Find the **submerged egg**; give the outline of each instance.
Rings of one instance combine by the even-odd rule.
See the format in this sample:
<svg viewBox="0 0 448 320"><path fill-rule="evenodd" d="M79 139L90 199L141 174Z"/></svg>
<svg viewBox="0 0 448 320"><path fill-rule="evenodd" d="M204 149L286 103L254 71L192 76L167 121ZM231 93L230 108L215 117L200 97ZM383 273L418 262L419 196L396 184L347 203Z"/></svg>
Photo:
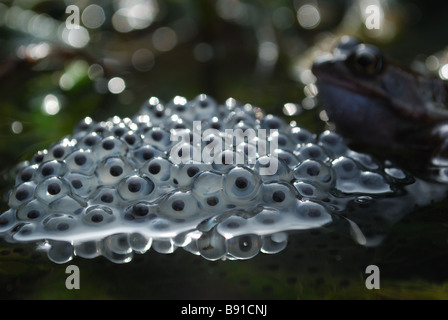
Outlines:
<svg viewBox="0 0 448 320"><path fill-rule="evenodd" d="M130 262L134 252L143 253L151 248L160 253L172 253L180 246L209 260L226 259L249 259L261 252L271 254L279 252L287 246L288 231L319 228L350 215L351 226L358 216L346 209L362 197L370 197L369 206L359 206L367 210L381 205L383 199L391 200L393 190L403 189L412 181L399 169L384 168L369 156L350 150L338 134L328 131L317 137L305 129L287 124L281 118L264 114L259 108L230 99L221 105L211 98L203 94L190 101L178 96L165 105L156 98L149 99L135 117L122 119L117 117L99 123L87 117L77 125L72 136L61 139L46 150L38 151L30 161L19 164L15 185L9 194L9 210L0 215L0 236L11 242L43 241L50 260L63 264L76 256L92 258L102 255L116 263ZM359 216L361 222L368 214L371 221L373 213L369 212ZM395 212L387 212L389 219ZM404 211L401 205L395 209Z"/></svg>

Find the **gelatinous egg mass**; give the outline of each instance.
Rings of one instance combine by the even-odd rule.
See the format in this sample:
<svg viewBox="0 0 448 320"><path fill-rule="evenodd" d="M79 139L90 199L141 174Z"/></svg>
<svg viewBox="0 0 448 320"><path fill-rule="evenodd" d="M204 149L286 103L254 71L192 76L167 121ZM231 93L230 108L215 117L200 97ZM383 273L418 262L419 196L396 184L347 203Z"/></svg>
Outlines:
<svg viewBox="0 0 448 320"><path fill-rule="evenodd" d="M92 258L102 255L115 263L129 262L135 253L143 253L151 248L159 253L172 253L179 247L210 260L225 259L249 259L260 253L277 253L287 246L288 232L337 225L353 226L357 214L367 221L392 220L404 210L402 206L389 206L388 199L412 182L406 173L392 167L386 168L367 155L351 151L337 133L326 131L318 137L299 127L288 125L281 118L264 114L260 108L230 99L219 105L211 98L203 94L190 101L178 96L165 104L154 98L149 99L133 118L114 118L98 123L89 118L82 120L71 135L36 153L32 159L19 165L15 185L9 193L9 210L0 215L0 235L9 242L37 242L46 249L50 260L62 264L76 256ZM388 210L378 216L371 211L382 198ZM359 228L354 228L354 237L362 243L367 235L359 235ZM176 132L184 132L183 136L172 139ZM256 135L244 134L251 128ZM265 129L266 135L258 135L260 129ZM274 138L278 146L273 149Z"/></svg>

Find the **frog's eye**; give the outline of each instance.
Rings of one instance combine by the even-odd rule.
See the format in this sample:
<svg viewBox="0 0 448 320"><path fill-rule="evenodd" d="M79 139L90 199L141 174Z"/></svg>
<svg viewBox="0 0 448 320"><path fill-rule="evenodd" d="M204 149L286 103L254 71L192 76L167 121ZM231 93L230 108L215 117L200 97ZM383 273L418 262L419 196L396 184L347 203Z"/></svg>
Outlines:
<svg viewBox="0 0 448 320"><path fill-rule="evenodd" d="M376 47L365 45L360 45L354 53L352 59L352 63L355 71L362 75L371 76L375 75L380 72L382 65L382 56L380 51Z"/></svg>

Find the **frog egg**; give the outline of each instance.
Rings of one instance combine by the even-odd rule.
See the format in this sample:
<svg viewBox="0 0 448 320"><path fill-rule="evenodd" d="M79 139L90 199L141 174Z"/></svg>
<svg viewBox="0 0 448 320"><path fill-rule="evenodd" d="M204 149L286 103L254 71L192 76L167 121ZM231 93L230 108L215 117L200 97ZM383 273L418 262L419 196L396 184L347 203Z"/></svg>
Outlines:
<svg viewBox="0 0 448 320"><path fill-rule="evenodd" d="M34 199L29 202L21 206L17 209L17 217L19 220L28 221L37 221L42 219L45 215L47 211L47 205L43 203L36 199Z"/></svg>
<svg viewBox="0 0 448 320"><path fill-rule="evenodd" d="M15 225L16 221L16 211L13 209L9 209L9 210L0 214L0 233L3 233L10 229Z"/></svg>
<svg viewBox="0 0 448 320"><path fill-rule="evenodd" d="M185 188L190 189L194 180L197 176L203 172L212 170L212 165L203 163L196 164L191 161L189 163L181 164L176 168L174 168L173 177L173 183L177 185L178 188Z"/></svg>
<svg viewBox="0 0 448 320"><path fill-rule="evenodd" d="M291 169L295 168L298 164L299 162L296 157L293 153L285 150L280 149L276 149L273 154L270 155L276 157L283 162Z"/></svg>
<svg viewBox="0 0 448 320"><path fill-rule="evenodd" d="M217 104L215 100L208 96L204 94L201 94L194 99L190 103L193 107L196 113L196 115L195 119L200 120L207 119L215 115L217 110Z"/></svg>
<svg viewBox="0 0 448 320"><path fill-rule="evenodd" d="M163 108L163 105L160 100L156 97L153 96L148 99L145 100L139 112L142 114L148 115L156 106L161 105L162 105Z"/></svg>
<svg viewBox="0 0 448 320"><path fill-rule="evenodd" d="M20 223L22 224L17 224L12 231L11 238L13 242L26 242L34 240L36 236L36 224L32 223Z"/></svg>
<svg viewBox="0 0 448 320"><path fill-rule="evenodd" d="M370 156L366 154L356 152L352 150L348 150L346 153L346 156L355 160L359 165L360 163L361 167L367 170L376 170L379 168L379 164Z"/></svg>
<svg viewBox="0 0 448 320"><path fill-rule="evenodd" d="M176 227L173 221L168 218L158 216L149 219L145 225L148 230L153 238L153 244L154 240L162 238L172 238L176 236L179 232Z"/></svg>
<svg viewBox="0 0 448 320"><path fill-rule="evenodd" d="M124 155L127 149L126 145L120 139L110 136L105 138L100 142L95 145L92 150L92 154L99 160L108 157Z"/></svg>
<svg viewBox="0 0 448 320"><path fill-rule="evenodd" d="M322 200L328 198L327 193L314 185L312 183L308 182L307 182L298 181L293 184L299 195L298 196L300 199L307 200L317 199Z"/></svg>
<svg viewBox="0 0 448 320"><path fill-rule="evenodd" d="M75 220L72 216L60 214L56 214L46 218L43 222L44 229L46 233L54 234L56 238L58 235L62 235L66 234L76 228L77 224L77 220Z"/></svg>
<svg viewBox="0 0 448 320"><path fill-rule="evenodd" d="M132 120L136 128L136 130L134 126L133 130L135 130L138 134L142 134L146 132L152 128L153 124L150 120L150 119L149 115L145 114L141 111L139 112L133 116Z"/></svg>
<svg viewBox="0 0 448 320"><path fill-rule="evenodd" d="M297 201L296 209L292 211L292 218L297 221L291 221L291 226L294 226L298 229L310 229L310 228L322 226L332 221L331 217L327 210L321 205L317 203L309 201Z"/></svg>
<svg viewBox="0 0 448 320"><path fill-rule="evenodd" d="M315 135L313 134L309 131L305 129L298 127L292 127L288 135L292 142L298 144L298 145L302 145L315 142Z"/></svg>
<svg viewBox="0 0 448 320"><path fill-rule="evenodd" d="M21 224L17 224L11 232L10 236L10 240L12 240L12 242L27 242L32 241L36 239L36 237L39 237L39 232L36 232L36 229L38 229L38 226L34 223L19 223Z"/></svg>
<svg viewBox="0 0 448 320"><path fill-rule="evenodd" d="M163 254L169 254L174 252L177 248L174 244L172 240L173 239L153 239L152 245L152 249L157 252Z"/></svg>
<svg viewBox="0 0 448 320"><path fill-rule="evenodd" d="M256 230L265 232L268 231L268 232L272 230L274 226L279 224L284 218L284 214L276 208L265 207L261 212L257 213L254 217L250 218L251 222L251 226Z"/></svg>
<svg viewBox="0 0 448 320"><path fill-rule="evenodd" d="M53 159L58 160L62 160L66 158L69 154L73 152L74 148L75 143L76 145L76 140L70 140L66 138L67 139L64 139L59 143L55 145L49 150L48 155L50 155L52 159L48 159L49 160L53 160Z"/></svg>
<svg viewBox="0 0 448 320"><path fill-rule="evenodd" d="M235 100L235 99L230 97L226 100L224 105L220 107L222 107L229 111L233 111L238 108L239 109L241 108L243 104L239 101Z"/></svg>
<svg viewBox="0 0 448 320"><path fill-rule="evenodd" d="M274 183L267 184L262 184L262 198L265 203L270 206L281 207L290 206L294 202L296 198L296 194L294 190L290 186L286 184Z"/></svg>
<svg viewBox="0 0 448 320"><path fill-rule="evenodd" d="M153 191L154 187L154 183L150 179L141 177L136 175L134 175L121 180L117 187L117 191L124 200L129 201L140 199L142 199L146 197Z"/></svg>
<svg viewBox="0 0 448 320"><path fill-rule="evenodd" d="M124 218L125 220L139 223L156 218L159 213L159 209L157 204L155 204L145 201L139 201L126 208L124 212Z"/></svg>
<svg viewBox="0 0 448 320"><path fill-rule="evenodd" d="M36 164L38 165L44 162L44 159L45 157L48 152L47 150L41 150L34 154L31 160L31 164Z"/></svg>
<svg viewBox="0 0 448 320"><path fill-rule="evenodd" d="M96 172L97 177L98 175L98 184L103 185L116 185L119 181L132 172L132 168L123 158L119 157L111 157L103 160L98 166Z"/></svg>
<svg viewBox="0 0 448 320"><path fill-rule="evenodd" d="M57 212L62 212L76 214L80 213L82 211L86 204L82 202L78 201L73 198L69 196L64 196L54 201L49 205L49 209L54 211Z"/></svg>
<svg viewBox="0 0 448 320"><path fill-rule="evenodd" d="M29 165L25 166L22 168L20 168L18 173L16 177L16 185L20 184L24 182L29 182L35 179L36 172L38 169L38 165L34 164L36 165Z"/></svg>
<svg viewBox="0 0 448 320"><path fill-rule="evenodd" d="M184 130L191 129L191 127L192 127L190 122L184 120L176 114L173 114L168 118L164 121L161 127L165 128L167 131L174 130Z"/></svg>
<svg viewBox="0 0 448 320"><path fill-rule="evenodd" d="M220 174L213 172L205 171L207 172L200 173L195 179L192 186L192 192L198 199L205 202L207 198L215 196L219 198L221 197L221 193L223 189L224 185L224 177Z"/></svg>
<svg viewBox="0 0 448 320"><path fill-rule="evenodd" d="M261 241L260 236L252 234L243 235L234 237L227 240L228 254L232 257L239 259L250 259L254 257L259 253L261 246Z"/></svg>
<svg viewBox="0 0 448 320"><path fill-rule="evenodd" d="M128 254L132 252L132 249L129 242L128 235L129 234L122 233L120 234L115 234L107 237L103 239L103 246L107 247L108 249L109 250L119 255Z"/></svg>
<svg viewBox="0 0 448 320"><path fill-rule="evenodd" d="M206 212L221 212L226 211L230 208L232 208L236 206L222 195L224 194L220 191L215 194L206 196L200 195L202 196L197 197L198 199L199 204L200 208Z"/></svg>
<svg viewBox="0 0 448 320"><path fill-rule="evenodd" d="M112 135L112 133L111 131L113 127L113 123L109 121L102 121L97 123L92 126L92 132L94 132L98 134L98 135L102 137L106 137Z"/></svg>
<svg viewBox="0 0 448 320"><path fill-rule="evenodd" d="M241 141L249 142L249 141L253 140L256 135L255 129L248 124L243 122L240 122L235 125L234 125L232 129L233 129L232 133L229 137L233 138L238 141L237 138Z"/></svg>
<svg viewBox="0 0 448 320"><path fill-rule="evenodd" d="M36 173L36 181L40 181L49 177L60 177L64 175L67 171L67 167L65 163L60 161L54 160L53 161L49 161L41 164L38 169Z"/></svg>
<svg viewBox="0 0 448 320"><path fill-rule="evenodd" d="M78 122L78 123L75 127L73 133L76 139L80 139L78 138L81 137L92 131L92 127L96 124L90 117L87 117L82 120Z"/></svg>
<svg viewBox="0 0 448 320"><path fill-rule="evenodd" d="M134 233L129 234L128 239L131 249L136 252L142 254L149 250L152 244L152 239L145 236L139 233L134 232Z"/></svg>
<svg viewBox="0 0 448 320"><path fill-rule="evenodd" d="M227 247L225 238L221 235L213 228L210 232L204 233L201 236L196 242L197 249L199 254L203 257L209 260L213 261L218 260L225 256L227 252Z"/></svg>
<svg viewBox="0 0 448 320"><path fill-rule="evenodd" d="M193 146L188 143L179 143L175 145L174 145L172 149L170 151L169 159L172 163L177 164L186 163L191 161L195 152L199 154L200 154L201 150L197 147L195 151Z"/></svg>
<svg viewBox="0 0 448 320"><path fill-rule="evenodd" d="M101 255L101 245L96 241L86 241L75 245L74 250L75 255L84 258L88 259L92 259L97 257Z"/></svg>
<svg viewBox="0 0 448 320"><path fill-rule="evenodd" d="M50 260L56 263L61 264L65 263L73 259L74 253L74 248L72 244L68 242L64 241L54 241L52 240L48 242L51 248L47 251L47 255Z"/></svg>
<svg viewBox="0 0 448 320"><path fill-rule="evenodd" d="M224 193L230 203L247 203L257 198L261 184L261 180L259 176L254 172L248 169L241 167L235 167L225 176L224 181Z"/></svg>
<svg viewBox="0 0 448 320"><path fill-rule="evenodd" d="M204 131L208 129L212 129L220 131L224 131L224 123L217 117L215 116L208 119L204 119L204 122L201 124Z"/></svg>
<svg viewBox="0 0 448 320"><path fill-rule="evenodd" d="M118 121L114 121L115 124L113 126L110 131L113 136L118 138L122 137L125 133L129 131L129 127L124 123L119 121L117 117L117 119Z"/></svg>
<svg viewBox="0 0 448 320"><path fill-rule="evenodd" d="M272 145L273 141L277 145L279 149L281 149L292 152L296 147L296 144L291 141L287 135L279 132L274 132L269 135L269 138L268 140Z"/></svg>
<svg viewBox="0 0 448 320"><path fill-rule="evenodd" d="M228 109L227 106L221 105L219 105L217 109L217 112L215 116L217 117L218 121L222 123L223 124L225 120L229 117L229 115L233 110ZM225 126L221 126L219 130L221 131L224 130Z"/></svg>
<svg viewBox="0 0 448 320"><path fill-rule="evenodd" d="M87 150L91 150L92 148L98 144L99 144L102 139L102 137L95 132L91 132L78 141L76 148L81 149Z"/></svg>
<svg viewBox="0 0 448 320"><path fill-rule="evenodd" d="M142 139L140 135L132 131L128 131L119 139L123 141L125 146L129 149L133 149L138 148L140 147L142 143Z"/></svg>
<svg viewBox="0 0 448 320"><path fill-rule="evenodd" d="M110 261L114 263L119 264L127 263L131 261L133 257L133 252L128 253L124 254L119 254L111 250L106 246L103 245L102 251L102 255Z"/></svg>
<svg viewBox="0 0 448 320"><path fill-rule="evenodd" d="M182 248L184 249L184 250L197 256L200 256L200 254L199 250L197 246L197 239L193 239L193 241L192 241Z"/></svg>
<svg viewBox="0 0 448 320"><path fill-rule="evenodd" d="M391 190L389 185L380 174L366 171L366 172L361 171L357 163L349 158L341 157L333 161L333 169L337 177L336 182L336 188L341 191L347 193L379 193L390 192Z"/></svg>
<svg viewBox="0 0 448 320"><path fill-rule="evenodd" d="M229 239L235 236L240 235L246 233L247 229L248 223L247 219L244 219L243 217L235 215L232 215L217 225L217 231L223 236L227 239Z"/></svg>
<svg viewBox="0 0 448 320"><path fill-rule="evenodd" d="M301 181L312 182L317 182L321 183L328 184L332 182L332 172L330 168L326 165L320 162L313 160L305 160L298 166L294 170L294 176L297 180Z"/></svg>
<svg viewBox="0 0 448 320"><path fill-rule="evenodd" d="M47 179L40 182L36 188L35 196L43 202L48 204L66 195L70 192L70 188L67 184L67 182L59 178L55 177L51 177Z"/></svg>
<svg viewBox="0 0 448 320"><path fill-rule="evenodd" d="M332 156L333 157L337 157L347 152L348 148L349 147L345 144L342 136L332 131L326 130L319 136L318 141L318 145L319 145L325 148L326 150L331 152Z"/></svg>
<svg viewBox="0 0 448 320"><path fill-rule="evenodd" d="M366 193L375 194L392 192L390 185L386 182L383 176L377 173L371 172L362 172L360 176L359 182L360 188L355 191L361 193Z"/></svg>
<svg viewBox="0 0 448 320"><path fill-rule="evenodd" d="M285 162L280 160L276 157L272 156L263 156L257 160L253 170L260 176L263 182L289 182L293 179L292 171L288 167Z"/></svg>
<svg viewBox="0 0 448 320"><path fill-rule="evenodd" d="M255 119L249 115L242 111L234 111L229 114L225 120L225 128L233 129L234 127L240 123L244 123L246 125L251 128L258 128L259 124L256 119Z"/></svg>
<svg viewBox="0 0 448 320"><path fill-rule="evenodd" d="M237 144L235 148L236 163L239 164L244 164L250 167L251 167L255 164L258 157L257 152L257 146L254 144L244 142Z"/></svg>
<svg viewBox="0 0 448 320"><path fill-rule="evenodd" d="M90 203L94 203L99 205L110 206L119 207L122 205L122 201L120 196L119 196L116 188L114 186L113 188L101 187L90 197Z"/></svg>
<svg viewBox="0 0 448 320"><path fill-rule="evenodd" d="M261 121L261 128L268 129L272 129L282 131L286 131L287 127L288 127L284 120L276 116L269 114Z"/></svg>
<svg viewBox="0 0 448 320"><path fill-rule="evenodd" d="M172 238L172 240L173 244L177 247L184 247L191 243L192 239L192 233L195 234L194 236L196 237L195 230L194 232L188 231L185 232L179 231L181 233L179 233Z"/></svg>
<svg viewBox="0 0 448 320"><path fill-rule="evenodd" d="M153 125L158 126L162 124L170 114L170 110L165 108L162 104L159 103L151 108L148 112L147 114L149 115L150 120Z"/></svg>
<svg viewBox="0 0 448 320"><path fill-rule="evenodd" d="M76 173L69 173L65 175L65 179L70 185L71 193L84 198L90 197L91 194L95 191L98 186L97 178L93 175L87 175Z"/></svg>
<svg viewBox="0 0 448 320"><path fill-rule="evenodd" d="M168 183L172 175L173 166L172 163L165 159L158 157L154 158L145 164L140 170L140 175L147 175L156 185L160 183Z"/></svg>
<svg viewBox="0 0 448 320"><path fill-rule="evenodd" d="M288 241L287 242L288 237L287 233L283 232L279 232L271 235L262 236L261 239L261 247L260 251L267 254L274 254L278 253L282 251L286 248Z"/></svg>
<svg viewBox="0 0 448 320"><path fill-rule="evenodd" d="M75 173L80 173L86 175L92 175L96 168L96 160L90 151L78 150L67 156L65 162L69 171Z"/></svg>
<svg viewBox="0 0 448 320"><path fill-rule="evenodd" d="M217 153L214 157L214 161L212 163L213 170L221 173L225 173L227 172L231 169L235 167L236 161L236 153L230 150L224 150L221 152ZM240 156L240 160L242 158L241 154Z"/></svg>
<svg viewBox="0 0 448 320"><path fill-rule="evenodd" d="M166 107L170 110L172 114L177 116L182 119L183 119L189 122L190 121L194 120L195 114L195 112L193 112L191 103L188 103L187 99L183 97L177 96L167 103Z"/></svg>
<svg viewBox="0 0 448 320"><path fill-rule="evenodd" d="M406 173L402 170L398 168L392 167L388 168L385 168L384 170L386 174L396 180L403 180L408 179L408 177Z"/></svg>
<svg viewBox="0 0 448 320"><path fill-rule="evenodd" d="M115 217L110 207L98 205L94 205L89 207L83 212L83 220L86 224L94 226L102 226L110 223L114 221Z"/></svg>
<svg viewBox="0 0 448 320"><path fill-rule="evenodd" d="M10 195L8 205L12 208L17 208L17 207L33 198L36 187L35 183L33 182L25 182L16 187Z"/></svg>
<svg viewBox="0 0 448 320"><path fill-rule="evenodd" d="M169 133L173 135L172 137L175 141L174 140L175 145L173 147L177 144L182 143L186 143L191 145L195 147L201 147L202 139L202 137L201 132L196 132L189 129L182 129L176 130L172 129ZM204 130L204 135L208 132Z"/></svg>
<svg viewBox="0 0 448 320"><path fill-rule="evenodd" d="M158 149L158 150L165 151L169 150L176 142L177 141L171 141L171 137L170 133L160 128L156 127L155 127L146 132L143 136L143 141L145 144L149 144L154 147Z"/></svg>
<svg viewBox="0 0 448 320"><path fill-rule="evenodd" d="M174 219L186 219L195 216L199 214L198 202L190 191L185 192L176 192L171 194L163 199L160 204L160 213L164 216Z"/></svg>
<svg viewBox="0 0 448 320"><path fill-rule="evenodd" d="M361 173L360 169L355 161L349 158L345 157L340 157L332 161L332 167L334 171L337 178L336 179L338 185L338 181L343 180L353 180L358 179Z"/></svg>
<svg viewBox="0 0 448 320"><path fill-rule="evenodd" d="M137 167L141 167L146 163L152 159L158 157L165 157L165 153L161 151L156 149L149 145L144 145L146 146L142 146L137 149L133 150L130 151L130 157L133 161Z"/></svg>
<svg viewBox="0 0 448 320"><path fill-rule="evenodd" d="M326 162L329 158L327 153L324 150L324 149L319 146L318 145L309 143L309 144L298 146L294 152L297 156L298 158L301 162L305 160L310 159L322 162Z"/></svg>
<svg viewBox="0 0 448 320"><path fill-rule="evenodd" d="M202 140L201 149L201 162L211 164L215 162L214 156L223 150L224 139L219 131L214 130L213 129L211 133L209 128L204 133Z"/></svg>

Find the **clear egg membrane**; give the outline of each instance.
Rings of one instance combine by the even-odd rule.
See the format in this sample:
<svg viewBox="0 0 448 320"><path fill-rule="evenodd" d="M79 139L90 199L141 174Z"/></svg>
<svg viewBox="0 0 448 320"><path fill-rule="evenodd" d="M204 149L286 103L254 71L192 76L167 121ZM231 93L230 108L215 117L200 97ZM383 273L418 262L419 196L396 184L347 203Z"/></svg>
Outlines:
<svg viewBox="0 0 448 320"><path fill-rule="evenodd" d="M150 98L132 119L115 118L97 123L88 118L81 121L71 136L65 137L45 150L38 151L30 161L19 164L16 183L9 194L9 210L0 215L0 235L8 242L37 242L46 249L50 260L62 264L77 256L90 259L101 255L116 263L130 262L135 253L143 253L150 249L166 254L174 252L179 247L210 260L227 259L249 259L260 253L275 254L287 248L288 234L322 227L349 232L363 245L374 245L378 236L377 231L397 221L417 204L422 205L425 201L414 196L428 189L428 184L413 178L403 170L378 163L373 157L350 150L338 134L327 131L317 136L299 127L286 124L281 118L263 114L260 109L249 104L244 105L231 99L220 105L203 93L191 101L178 97L164 105L156 98ZM266 147L278 142L278 148L264 153L257 149L261 136L243 135L246 129L266 129ZM210 148L211 140L222 141L229 133L232 129L242 139L223 144L219 153ZM209 153L207 158L221 161L198 162L194 157L187 159L184 150L203 154L204 149ZM181 129L191 136L184 141L181 149L171 137L175 129ZM204 130L216 130L206 135L193 131L198 122ZM433 193L427 196L427 201L441 196ZM357 225L375 226L365 230ZM180 156L182 163L175 162L176 155Z"/></svg>

